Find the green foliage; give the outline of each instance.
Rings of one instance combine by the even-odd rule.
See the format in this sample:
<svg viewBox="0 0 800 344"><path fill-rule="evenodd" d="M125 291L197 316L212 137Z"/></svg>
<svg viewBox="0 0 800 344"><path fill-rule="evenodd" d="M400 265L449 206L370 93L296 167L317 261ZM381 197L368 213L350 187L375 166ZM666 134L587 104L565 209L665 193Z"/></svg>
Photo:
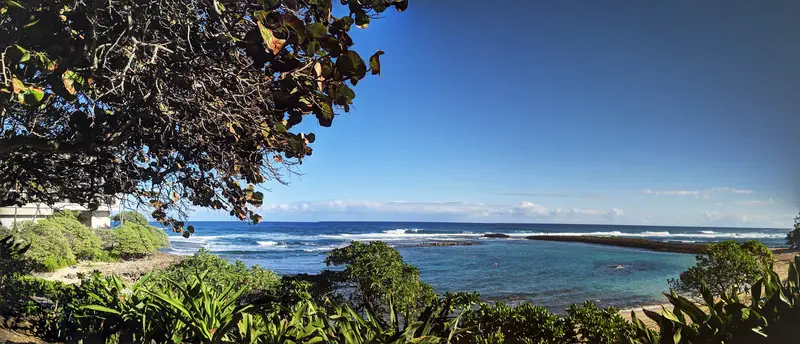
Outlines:
<svg viewBox="0 0 800 344"><path fill-rule="evenodd" d="M27 221L17 224L10 230L21 243L30 244L30 249L25 253L25 258L33 264L34 270L39 271L54 271L60 268L72 265L76 263L76 258L66 237L61 227L45 220L40 220L41 223L35 223L31 221Z"/></svg>
<svg viewBox="0 0 800 344"><path fill-rule="evenodd" d="M722 242L709 244L707 249L701 254L696 256L696 265L683 272L677 280L670 280L671 287L681 292L690 294L695 297L701 297L701 284L706 283L709 289L715 294L720 295L730 291L739 292L744 291L746 287L771 270L771 266L774 261L774 256L768 248L758 241L750 241L740 244L733 241L726 241Z"/></svg>
<svg viewBox="0 0 800 344"><path fill-rule="evenodd" d="M3 110L3 134L0 138L0 185L13 186L0 189L0 206L31 203L53 204L66 198L94 209L108 202L107 195L125 194L139 205L153 207L153 219L172 224L176 231L192 232L176 219L190 206L224 209L237 219L258 222L261 218L253 211L263 203L263 194L252 187L270 180L282 181L282 163L290 167L311 154L315 135L295 130L305 118L329 128L338 114L349 112L356 96L353 88L370 73L381 73L380 51L368 61L354 50L354 30L372 25L389 7L403 12L408 6L408 0L310 1L245 0L239 1L163 0L131 3L124 1L7 1L0 2L0 70L0 106Z"/></svg>
<svg viewBox="0 0 800 344"><path fill-rule="evenodd" d="M794 229L788 233L786 239L786 243L790 248L795 250L800 249L800 214L795 218Z"/></svg>
<svg viewBox="0 0 800 344"><path fill-rule="evenodd" d="M249 298L255 295L275 294L280 284L280 279L276 274L257 265L248 268L242 261L231 263L202 249L190 257L165 270L151 274L148 284L159 283L165 283L169 280L176 281L184 281L205 272L204 285L217 291L221 291L232 285L240 286L244 291L245 298Z"/></svg>
<svg viewBox="0 0 800 344"><path fill-rule="evenodd" d="M112 221L121 222L128 222L139 225L144 226L149 226L149 222L146 217L146 216L135 211L123 211L112 216L111 219Z"/></svg>
<svg viewBox="0 0 800 344"><path fill-rule="evenodd" d="M573 325L570 320L552 313L543 307L533 305L526 302L513 307L501 302L498 302L492 305L484 303L480 304L479 308L465 316L465 325L474 328L476 335L484 340L498 340L501 336L507 343L522 343L526 342L547 344L552 343L571 343L575 342L576 333Z"/></svg>
<svg viewBox="0 0 800 344"><path fill-rule="evenodd" d="M168 246L168 240L164 232L149 225L145 226L139 225L131 222L120 226L113 230L115 243L111 252L114 255L125 259L142 257L156 252L162 248Z"/></svg>
<svg viewBox="0 0 800 344"><path fill-rule="evenodd" d="M619 343L635 334L635 330L633 326L620 316L618 309L611 307L603 309L599 308L591 301L587 301L581 306L573 304L567 311L571 324L578 329L578 334L583 342L594 343Z"/></svg>
<svg viewBox="0 0 800 344"><path fill-rule="evenodd" d="M703 302L700 306L689 300L672 292L666 295L672 305L672 309L663 309L661 314L645 310L645 314L658 324L658 331L648 329L636 318L633 322L636 328L636 335L628 341L634 343L649 344L662 343L661 339L671 339L670 343L680 344L701 343L763 344L774 343L794 343L800 335L800 329L797 325L800 320L800 275L797 271L800 257L795 257L795 263L790 263L788 280L783 284L775 271L768 271L750 287L751 301L741 300L735 293L716 295L705 285L700 286Z"/></svg>
<svg viewBox="0 0 800 344"><path fill-rule="evenodd" d="M99 238L95 235L93 231L81 223L73 214L67 213L59 213L45 219L39 220L38 224L50 228L57 228L61 230L65 236L76 259L81 260L100 260L107 259L107 254L103 249Z"/></svg>
<svg viewBox="0 0 800 344"><path fill-rule="evenodd" d="M351 304L358 309L365 309L375 314L384 315L388 313L390 298L402 315L409 317L416 315L424 305L428 304L435 298L435 294L430 286L420 280L418 268L404 262L399 252L385 243L381 242L362 243L353 241L348 247L333 249L324 260L328 266L338 266L345 265L344 270L330 272L339 283L340 288L346 288Z"/></svg>

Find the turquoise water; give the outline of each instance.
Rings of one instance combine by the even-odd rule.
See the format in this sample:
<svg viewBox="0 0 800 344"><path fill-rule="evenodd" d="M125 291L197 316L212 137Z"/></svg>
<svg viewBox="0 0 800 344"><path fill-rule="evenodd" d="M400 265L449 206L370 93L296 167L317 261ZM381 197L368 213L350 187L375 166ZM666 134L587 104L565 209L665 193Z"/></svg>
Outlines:
<svg viewBox="0 0 800 344"><path fill-rule="evenodd" d="M439 223L341 222L315 223L262 223L257 225L235 222L194 222L197 234L187 239L173 235L170 253L191 254L203 247L229 260L241 260L249 264L258 264L281 274L316 273L325 268L323 261L327 252L355 240L364 241L381 240L397 247L406 261L418 267L422 278L439 292L452 291L478 291L485 300L528 301L557 310L588 299L603 305L612 305L622 308L664 301L662 292L668 290L667 280L676 276L694 263L694 256L576 243L565 243L525 240L526 235L604 235L647 238L652 240L694 242L758 239L773 247L781 244L787 230L775 229L748 229L591 225ZM423 247L407 247L413 244L437 241L473 241L473 246ZM511 239L491 239L481 237L486 233L506 233Z"/></svg>

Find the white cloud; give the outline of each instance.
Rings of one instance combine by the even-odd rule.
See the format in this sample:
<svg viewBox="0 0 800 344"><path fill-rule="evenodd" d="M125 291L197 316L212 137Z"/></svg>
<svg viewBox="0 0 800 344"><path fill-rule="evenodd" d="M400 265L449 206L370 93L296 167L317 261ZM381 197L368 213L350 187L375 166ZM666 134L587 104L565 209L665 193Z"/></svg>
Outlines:
<svg viewBox="0 0 800 344"><path fill-rule="evenodd" d="M281 204L271 204L262 206L260 210L265 212L296 213L326 212L383 213L405 214L450 215L472 217L507 216L545 219L576 220L583 218L602 217L615 217L624 216L624 210L615 208L608 210L586 209L571 208L571 209L554 208L526 201L515 206L493 205L465 202L407 202L399 201L387 202L334 200L330 201L300 202Z"/></svg>
<svg viewBox="0 0 800 344"><path fill-rule="evenodd" d="M684 196L702 197L704 199L709 200L716 199L716 195L722 193L745 194L751 194L755 192L752 190L738 189L729 187L717 187L705 190L655 190L647 189L642 191L642 193L650 195Z"/></svg>
<svg viewBox="0 0 800 344"><path fill-rule="evenodd" d="M717 187L712 189L709 191L713 193L716 192L731 192L735 194L751 194L755 192L753 190L739 189L728 187Z"/></svg>
<svg viewBox="0 0 800 344"><path fill-rule="evenodd" d="M656 191L648 189L641 191L645 194L661 195L678 196L699 196L701 192L692 190L674 190Z"/></svg>
<svg viewBox="0 0 800 344"><path fill-rule="evenodd" d="M748 206L761 206L773 204L775 203L774 199L770 198L767 200L752 200L736 202L737 205Z"/></svg>

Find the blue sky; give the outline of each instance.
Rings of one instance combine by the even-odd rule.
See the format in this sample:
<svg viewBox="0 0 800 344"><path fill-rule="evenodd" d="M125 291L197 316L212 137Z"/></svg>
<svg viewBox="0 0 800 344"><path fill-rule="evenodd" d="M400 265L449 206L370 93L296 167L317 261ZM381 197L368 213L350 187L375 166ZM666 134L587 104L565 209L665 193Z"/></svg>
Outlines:
<svg viewBox="0 0 800 344"><path fill-rule="evenodd" d="M337 117L331 129L304 122L302 130L317 133L314 153L298 168L302 175L289 177L290 186L269 184L262 213L267 221L376 220L505 222L538 222L789 227L799 207L791 136L800 125L800 71L799 2L710 1L657 3L640 1L608 1L508 2L490 7L478 1L412 1L407 13L391 12L353 35L357 50L365 57L384 49L382 76L367 78L356 87L355 111ZM193 220L228 220L227 215L198 211Z"/></svg>

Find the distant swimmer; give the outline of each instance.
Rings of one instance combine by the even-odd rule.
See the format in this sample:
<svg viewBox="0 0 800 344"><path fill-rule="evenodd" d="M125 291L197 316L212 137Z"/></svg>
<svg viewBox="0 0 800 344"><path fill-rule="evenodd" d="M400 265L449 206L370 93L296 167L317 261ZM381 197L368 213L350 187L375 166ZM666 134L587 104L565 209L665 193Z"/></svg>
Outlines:
<svg viewBox="0 0 800 344"><path fill-rule="evenodd" d="M497 268L498 264L496 263L494 263L494 267Z"/></svg>

